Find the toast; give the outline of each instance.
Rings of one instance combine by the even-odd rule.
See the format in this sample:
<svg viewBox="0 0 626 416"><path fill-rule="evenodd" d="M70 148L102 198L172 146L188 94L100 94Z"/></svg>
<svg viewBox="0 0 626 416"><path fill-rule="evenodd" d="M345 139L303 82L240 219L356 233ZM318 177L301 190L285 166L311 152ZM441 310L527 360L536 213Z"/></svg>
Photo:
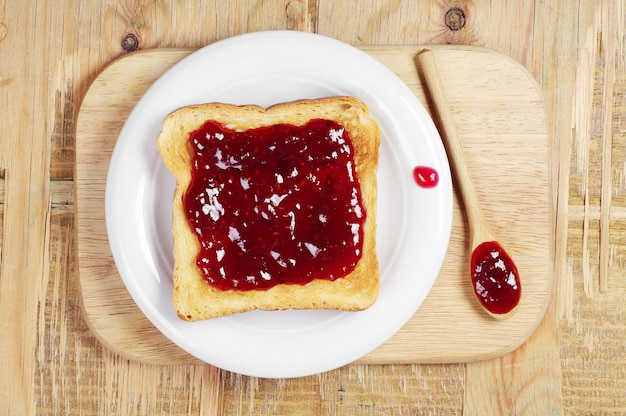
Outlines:
<svg viewBox="0 0 626 416"><path fill-rule="evenodd" d="M380 136L378 125L369 115L367 107L360 101L351 97L331 97L322 99L293 101L265 108L253 105L238 106L220 103L203 104L181 108L168 115L162 123L162 129L157 138L157 147L165 165L176 179L173 203L172 231L174 240L173 304L177 314L183 320L196 321L254 310L325 309L352 311L364 310L374 304L379 292L379 273L376 252L376 227L377 173ZM195 152L190 136L211 122L233 132L254 132L281 125L301 127L313 120L324 120L341 126L347 134L356 181L354 187L359 191L360 203L357 212L364 211L361 225L354 237L356 259L355 264L343 267L348 271L344 276L320 276L321 271L307 282L274 282L270 287L226 288L210 283L212 278L200 266L199 254L214 242L202 243L188 218L186 196L196 181L191 169ZM209 230L222 214L237 209L236 201L223 200L217 205L203 205L202 209L207 216L206 225ZM240 265L249 265L242 241L238 241L242 249ZM313 258L322 249L305 243ZM311 205L322 206L325 192ZM203 261L215 267L215 256ZM257 240L269 239L273 238L265 232ZM233 207L225 207L225 203L233 203ZM248 186L247 182L241 182L241 186ZM335 250L328 250L329 257ZM196 221L195 229L201 228ZM228 281L229 276L220 276Z"/></svg>

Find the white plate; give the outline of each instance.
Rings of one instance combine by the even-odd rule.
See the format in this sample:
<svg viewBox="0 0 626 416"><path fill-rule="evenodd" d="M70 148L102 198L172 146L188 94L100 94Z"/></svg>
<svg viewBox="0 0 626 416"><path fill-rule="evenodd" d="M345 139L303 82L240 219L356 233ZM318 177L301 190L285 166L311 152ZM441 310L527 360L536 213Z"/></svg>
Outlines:
<svg viewBox="0 0 626 416"><path fill-rule="evenodd" d="M411 318L430 290L442 265L450 235L452 216L452 190L449 166L440 138L429 116L409 88L386 67L359 49L323 36L300 32L270 31L238 36L209 45L179 62L154 83L134 108L120 134L111 159L106 186L106 222L112 253L121 276L131 296L149 320L167 337L187 352L212 365L246 375L278 378L304 376L330 370L352 362L380 346ZM377 302L364 312L312 311L252 312L199 322L185 322L176 317L171 301L172 271L171 199L175 182L159 158L155 142L162 120L170 112L185 105L215 101L266 106L300 98L315 98L334 95L352 95L364 101L381 128L377 240L381 277L381 290ZM412 170L415 165L431 166L439 173L439 185L431 189L422 189L413 181Z"/></svg>

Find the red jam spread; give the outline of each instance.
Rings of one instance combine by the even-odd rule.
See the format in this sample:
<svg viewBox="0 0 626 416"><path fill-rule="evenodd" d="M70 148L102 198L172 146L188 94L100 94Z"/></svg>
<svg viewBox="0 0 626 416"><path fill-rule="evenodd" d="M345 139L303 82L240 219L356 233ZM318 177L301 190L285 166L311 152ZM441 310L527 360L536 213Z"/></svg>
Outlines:
<svg viewBox="0 0 626 416"><path fill-rule="evenodd" d="M439 179L438 172L434 169L430 167L424 166L416 166L413 171L414 180L420 187L427 188L433 188L438 185Z"/></svg>
<svg viewBox="0 0 626 416"><path fill-rule="evenodd" d="M494 314L506 314L515 308L519 302L521 295L521 287L517 267L509 256L496 241L481 243L473 252L471 258L471 276L476 296L487 310Z"/></svg>
<svg viewBox="0 0 626 416"><path fill-rule="evenodd" d="M219 289L253 290L268 289L280 283L306 284L315 279L334 280L345 276L353 270L362 254L363 230L366 213L362 203L360 186L355 173L352 142L347 132L342 126L332 121L315 119L300 127L282 124L236 132L211 120L190 135L189 143L193 149L191 184L183 198L183 204L189 224L199 239L201 249L196 261L206 281Z"/></svg>

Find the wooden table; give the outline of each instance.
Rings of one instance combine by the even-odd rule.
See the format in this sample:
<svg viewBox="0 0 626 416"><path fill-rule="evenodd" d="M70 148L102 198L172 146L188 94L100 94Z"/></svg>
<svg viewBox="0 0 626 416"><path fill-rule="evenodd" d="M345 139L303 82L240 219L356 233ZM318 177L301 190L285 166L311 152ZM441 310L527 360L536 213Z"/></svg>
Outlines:
<svg viewBox="0 0 626 416"><path fill-rule="evenodd" d="M260 1L154 2L150 1L38 2L2 1L0 9L0 117L3 127L0 139L0 403L1 414L360 414L618 414L626 412L626 233L625 167L626 163L626 0L582 1L380 1ZM261 379L233 374L205 365L159 366L126 360L103 347L87 327L80 310L76 259L74 177L75 124L82 99L92 81L107 64L133 50L168 47L196 48L233 35L267 29L288 29L321 33L357 46L458 44L486 47L514 58L532 73L543 92L550 122L555 208L555 291L544 319L528 341L513 352L496 359L465 364L350 365L321 375L285 380Z"/></svg>

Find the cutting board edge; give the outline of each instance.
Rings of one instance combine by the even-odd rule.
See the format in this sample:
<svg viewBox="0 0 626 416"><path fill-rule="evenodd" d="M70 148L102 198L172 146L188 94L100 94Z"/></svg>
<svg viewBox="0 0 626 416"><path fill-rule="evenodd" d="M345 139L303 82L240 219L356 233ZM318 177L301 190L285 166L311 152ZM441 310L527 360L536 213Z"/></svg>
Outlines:
<svg viewBox="0 0 626 416"><path fill-rule="evenodd" d="M418 361L414 360L400 360L396 363L453 363L477 361L500 356L516 349L530 336L540 323L548 306L551 293L544 299L542 311L537 317L535 322L528 329L528 334L518 340L519 342L508 347L480 357L468 357L460 360L440 358L433 360L427 359ZM489 49L478 47L456 47L438 45L434 46L418 46L386 47L373 45L359 47L366 51L386 50L387 51L399 49L404 50L418 51L423 48L442 49L462 49L485 52L502 56L519 66L529 77L533 82L538 94L542 94L535 80L523 66L505 55ZM144 54L162 53L167 54L173 52L188 54L196 50L195 48L158 48L133 52L109 63L93 81L84 97L87 98L92 87L104 72L124 60L140 58ZM85 310L81 292L81 308L87 324L98 340L114 353L125 358L148 363L155 362L136 355L128 353L111 345L102 337L89 318L89 314ZM354 362L360 363L381 364L375 359L371 359L366 356ZM78 166L75 165L75 191L78 196L78 177L77 172ZM77 256L80 260L80 245L77 243ZM80 203L77 197L77 218ZM190 356L190 362L200 361ZM81 111L77 118L77 127L79 123ZM77 226L77 242L82 238L78 238L79 231ZM79 274L82 269L79 260ZM552 281L555 275L550 275ZM84 98L81 108L85 100Z"/></svg>

